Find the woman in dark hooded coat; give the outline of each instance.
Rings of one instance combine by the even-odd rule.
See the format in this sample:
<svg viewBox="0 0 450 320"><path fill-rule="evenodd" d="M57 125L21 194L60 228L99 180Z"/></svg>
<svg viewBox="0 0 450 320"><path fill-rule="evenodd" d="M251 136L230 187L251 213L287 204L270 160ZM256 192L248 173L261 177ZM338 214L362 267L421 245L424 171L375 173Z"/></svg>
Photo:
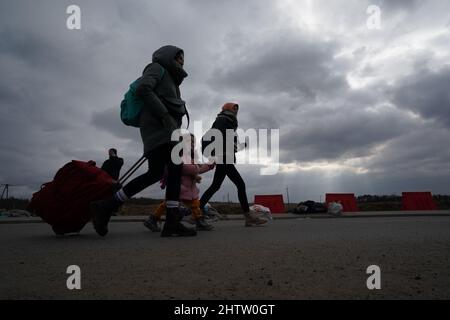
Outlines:
<svg viewBox="0 0 450 320"><path fill-rule="evenodd" d="M168 167L168 175L166 193L166 222L160 236L195 236L197 231L185 227L180 221L182 216L178 212L181 172L182 164L176 165L171 158L171 151L177 142L171 140L172 132L181 127L182 117L187 114L185 103L181 98L179 87L187 75L183 68L184 62L184 51L176 46L164 46L153 53L152 62L144 69L142 77L139 79L136 90L136 95L143 100L144 104L140 117L140 131L144 147L144 154L148 160L149 170L131 181L115 194L111 199L93 202L91 206L94 227L99 235L104 236L109 232L107 226L112 213L120 207L124 202L151 185L160 180L164 173L164 167Z"/></svg>

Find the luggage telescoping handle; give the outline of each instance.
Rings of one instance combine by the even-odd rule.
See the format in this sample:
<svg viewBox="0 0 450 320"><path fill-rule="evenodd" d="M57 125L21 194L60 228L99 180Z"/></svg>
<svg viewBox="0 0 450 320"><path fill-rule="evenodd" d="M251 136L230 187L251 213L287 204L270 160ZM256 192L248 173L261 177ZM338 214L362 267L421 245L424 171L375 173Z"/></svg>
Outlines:
<svg viewBox="0 0 450 320"><path fill-rule="evenodd" d="M144 154L121 178L119 178L118 183L122 185L139 169L146 160L146 158Z"/></svg>

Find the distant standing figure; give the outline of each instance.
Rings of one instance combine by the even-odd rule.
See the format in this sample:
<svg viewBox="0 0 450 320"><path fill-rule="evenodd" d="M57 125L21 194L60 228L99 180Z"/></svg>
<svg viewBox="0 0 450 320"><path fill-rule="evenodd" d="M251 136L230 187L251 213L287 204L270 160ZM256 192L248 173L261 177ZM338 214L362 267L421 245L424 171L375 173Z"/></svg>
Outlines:
<svg viewBox="0 0 450 320"><path fill-rule="evenodd" d="M118 180L120 175L120 171L124 163L124 162L123 158L118 157L116 148L112 148L108 151L109 155L109 159L105 160L101 168L103 170L109 174L114 180Z"/></svg>

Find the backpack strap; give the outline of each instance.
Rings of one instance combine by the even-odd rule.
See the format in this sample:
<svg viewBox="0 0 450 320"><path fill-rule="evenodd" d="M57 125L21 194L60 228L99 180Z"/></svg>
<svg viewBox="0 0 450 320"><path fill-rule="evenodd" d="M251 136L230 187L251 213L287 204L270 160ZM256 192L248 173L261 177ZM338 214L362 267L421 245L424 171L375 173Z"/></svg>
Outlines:
<svg viewBox="0 0 450 320"><path fill-rule="evenodd" d="M165 68L164 67L160 65L162 70L161 71L160 81L164 78L165 72Z"/></svg>

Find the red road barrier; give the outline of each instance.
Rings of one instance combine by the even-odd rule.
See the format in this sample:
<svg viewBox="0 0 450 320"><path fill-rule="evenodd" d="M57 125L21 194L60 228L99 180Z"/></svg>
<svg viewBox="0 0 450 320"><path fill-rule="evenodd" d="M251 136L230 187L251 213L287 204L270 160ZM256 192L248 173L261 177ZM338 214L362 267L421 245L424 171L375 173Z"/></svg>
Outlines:
<svg viewBox="0 0 450 320"><path fill-rule="evenodd" d="M433 199L431 192L402 192L402 205L401 210L439 210Z"/></svg>
<svg viewBox="0 0 450 320"><path fill-rule="evenodd" d="M255 195L254 199L254 203L262 205L269 208L271 211L271 213L284 213L285 211L285 207L283 199L283 195Z"/></svg>

